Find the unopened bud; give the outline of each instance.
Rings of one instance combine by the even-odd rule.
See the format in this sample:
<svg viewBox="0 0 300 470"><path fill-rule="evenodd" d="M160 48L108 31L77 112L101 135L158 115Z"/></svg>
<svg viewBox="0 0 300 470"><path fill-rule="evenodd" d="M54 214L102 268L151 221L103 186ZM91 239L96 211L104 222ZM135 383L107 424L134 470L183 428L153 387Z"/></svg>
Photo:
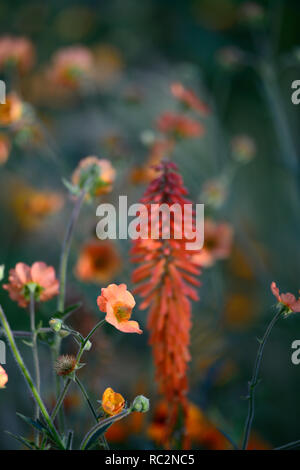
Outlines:
<svg viewBox="0 0 300 470"><path fill-rule="evenodd" d="M60 331L62 327L62 323L63 323L61 319L56 318L52 318L49 322L49 325L51 329L55 332L59 332Z"/></svg>
<svg viewBox="0 0 300 470"><path fill-rule="evenodd" d="M131 407L131 411L140 412L142 412L143 413L148 411L150 407L149 400L149 399L142 395L138 395L134 400Z"/></svg>

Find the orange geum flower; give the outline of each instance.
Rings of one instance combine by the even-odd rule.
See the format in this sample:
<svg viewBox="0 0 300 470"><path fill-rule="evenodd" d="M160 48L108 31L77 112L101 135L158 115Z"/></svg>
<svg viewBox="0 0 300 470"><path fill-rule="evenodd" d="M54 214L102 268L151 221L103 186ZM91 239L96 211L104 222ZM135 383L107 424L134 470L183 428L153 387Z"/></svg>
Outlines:
<svg viewBox="0 0 300 470"><path fill-rule="evenodd" d="M119 269L121 264L121 258L114 244L110 240L102 241L92 240L85 244L81 250L75 269L76 276L81 280L85 282L93 282L97 283L102 282L107 282L112 279Z"/></svg>
<svg viewBox="0 0 300 470"><path fill-rule="evenodd" d="M136 333L141 334L142 330L139 328L139 324L135 321L130 321L132 310L136 304L133 296L127 289L126 283L118 285L114 284L110 284L107 288L101 288L101 294L97 299L97 305L102 312L106 312L105 320L119 330L126 333Z"/></svg>
<svg viewBox="0 0 300 470"><path fill-rule="evenodd" d="M54 268L45 264L44 262L35 262L31 267L21 262L16 264L15 268L10 270L9 275L9 280L8 284L3 285L3 288L7 290L11 299L18 302L20 307L25 307L29 304L30 298L30 290L32 285L35 284L35 300L44 302L59 294L59 282L56 278Z"/></svg>
<svg viewBox="0 0 300 470"><path fill-rule="evenodd" d="M80 46L71 46L58 50L54 55L52 61L52 66L49 73L49 76L53 82L66 87L74 89L78 88L82 79L90 75L92 71L94 59L92 53L86 47Z"/></svg>
<svg viewBox="0 0 300 470"><path fill-rule="evenodd" d="M157 126L159 130L165 134L169 135L176 138L193 138L202 136L204 133L204 126L196 120L189 118L183 115L171 112L164 112L159 118L157 122Z"/></svg>
<svg viewBox="0 0 300 470"><path fill-rule="evenodd" d="M34 48L30 40L26 38L22 37L3 36L0 40L0 68L2 68L10 65L14 65L18 67L19 71L24 72L30 69L33 65L35 57L35 53Z"/></svg>
<svg viewBox="0 0 300 470"><path fill-rule="evenodd" d="M285 313L287 314L292 312L297 313L295 312L300 312L300 296L297 300L293 294L289 293L280 294L276 284L277 283L273 282L271 284L271 290L273 294L277 299L279 304L281 304L285 309Z"/></svg>
<svg viewBox="0 0 300 470"><path fill-rule="evenodd" d="M73 185L78 186L80 190L84 187L87 182L89 182L89 196L92 197L98 196L110 192L112 189L112 185L114 181L115 177L115 170L111 164L109 160L104 159L100 159L95 156L88 156L80 161L78 166L73 173L72 177L72 181Z"/></svg>
<svg viewBox="0 0 300 470"><path fill-rule="evenodd" d="M209 267L213 265L216 260L228 258L230 254L231 250L232 243L233 233L231 226L225 222L217 224L212 219L205 219L204 238L204 245L202 249L194 255L192 255L193 261L197 264L204 267Z"/></svg>
<svg viewBox="0 0 300 470"><path fill-rule="evenodd" d="M62 207L64 202L62 197L60 194L53 191L45 190L38 190L24 183L20 180L16 180L11 182L10 189L11 194L10 199L12 209L21 227L26 230L33 230L39 228L43 223L47 217L59 211Z"/></svg>
<svg viewBox="0 0 300 470"><path fill-rule="evenodd" d="M6 103L0 105L0 125L10 125L16 122L21 118L23 107L22 103L18 96L13 92L6 95Z"/></svg>
<svg viewBox="0 0 300 470"><path fill-rule="evenodd" d="M111 416L113 416L121 412L123 409L125 405L125 400L121 394L114 392L112 388L107 388L104 392L102 398L102 407L105 413L106 413Z"/></svg>
<svg viewBox="0 0 300 470"><path fill-rule="evenodd" d="M5 386L8 380L8 377L6 372L2 366L0 364L0 389L3 388L5 388Z"/></svg>
<svg viewBox="0 0 300 470"><path fill-rule="evenodd" d="M9 138L4 134L2 132L0 135L0 165L5 164L9 156L11 145Z"/></svg>

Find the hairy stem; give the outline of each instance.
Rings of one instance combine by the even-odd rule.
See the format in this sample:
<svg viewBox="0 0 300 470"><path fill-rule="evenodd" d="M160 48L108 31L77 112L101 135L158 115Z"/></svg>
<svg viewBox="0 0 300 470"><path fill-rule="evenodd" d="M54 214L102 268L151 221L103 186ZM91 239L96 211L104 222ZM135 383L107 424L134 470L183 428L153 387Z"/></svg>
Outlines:
<svg viewBox="0 0 300 470"><path fill-rule="evenodd" d="M279 310L273 318L269 324L259 345L251 381L249 382L248 409L248 414L246 419L244 435L242 447L243 450L247 449L249 439L253 420L255 411L255 389L258 382L258 376L260 371L260 367L263 353L265 345L273 327L282 315L282 310Z"/></svg>
<svg viewBox="0 0 300 470"><path fill-rule="evenodd" d="M89 407L95 419L96 423L98 423L98 419L97 414L93 406L85 389L85 388L79 379L76 376L75 380L81 391L86 400ZM104 435L103 434L100 438L100 443L102 447L106 450L109 450L109 448L108 444Z"/></svg>
<svg viewBox="0 0 300 470"><path fill-rule="evenodd" d="M55 407L52 412L51 417L54 420L57 414L60 409L64 399L66 395L71 384L72 380L71 378L68 378L65 383L63 390L61 391L56 404ZM87 342L91 337L97 329L105 323L105 320L100 320L95 326L84 340L81 345L78 352L76 359L77 364L79 364L80 360L85 349L85 346Z"/></svg>
<svg viewBox="0 0 300 470"><path fill-rule="evenodd" d="M21 355L15 342L14 337L11 330L3 310L0 305L0 319L13 355L21 370L24 376L26 382L36 402L39 407L40 411L44 418L52 434L60 448L64 450L64 446L58 433L40 396L31 378L29 371L25 365Z"/></svg>
<svg viewBox="0 0 300 470"><path fill-rule="evenodd" d="M80 195L77 199L73 208L70 220L68 225L63 243L60 262L59 277L60 286L58 300L57 308L59 312L63 312L65 305L66 281L68 260L72 239L74 228L77 220L86 194L86 190L83 190ZM56 360L60 353L61 342L62 340L58 333L56 334L53 349L53 359ZM56 395L58 400L60 393L60 380L58 376L56 376ZM64 429L64 421L63 408L61 408L59 419L60 428Z"/></svg>
<svg viewBox="0 0 300 470"><path fill-rule="evenodd" d="M40 395L40 370L38 352L37 338L37 334L35 322L35 305L34 292L30 292L30 323L32 335L32 343L33 359L35 374L35 381L38 394ZM39 418L39 407L37 403L35 405L35 419L38 420ZM39 445L39 434L37 430L35 433L35 441L36 445Z"/></svg>

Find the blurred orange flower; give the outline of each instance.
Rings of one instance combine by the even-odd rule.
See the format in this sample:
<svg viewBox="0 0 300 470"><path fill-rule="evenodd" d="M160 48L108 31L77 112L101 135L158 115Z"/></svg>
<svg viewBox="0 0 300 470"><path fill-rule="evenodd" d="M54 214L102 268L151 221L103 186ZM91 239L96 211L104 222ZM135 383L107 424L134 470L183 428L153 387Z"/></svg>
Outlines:
<svg viewBox="0 0 300 470"><path fill-rule="evenodd" d="M12 191L11 189L10 203L14 213L22 227L27 230L37 229L45 219L50 215L60 210L64 203L63 197L57 193L49 191L39 191L32 187L25 184L21 181L16 181L11 184Z"/></svg>
<svg viewBox="0 0 300 470"><path fill-rule="evenodd" d="M187 407L186 427L185 432L186 437L185 448L189 448L191 444L198 444L208 449L215 450L226 449L228 446L226 439L217 429L205 416L201 409L193 403L188 402ZM168 419L168 405L166 401L159 402L154 411L153 420L147 430L147 436L159 445L163 445L168 435L168 427L167 423Z"/></svg>
<svg viewBox="0 0 300 470"><path fill-rule="evenodd" d="M174 82L171 86L171 91L174 97L178 99L181 103L187 107L198 111L202 114L207 115L209 112L209 107L203 102L199 99L193 91L187 89L179 82Z"/></svg>
<svg viewBox="0 0 300 470"><path fill-rule="evenodd" d="M274 296L277 298L278 302L286 308L286 313L296 312L300 312L300 296L297 300L294 295L290 293L280 294L276 284L277 283L273 282L271 284L271 290Z"/></svg>
<svg viewBox="0 0 300 470"><path fill-rule="evenodd" d="M204 240L204 245L201 251L193 256L193 261L201 266L205 267L209 267L213 265L216 260L223 259L229 257L231 250L232 243L233 233L232 229L230 225L226 223L216 223L210 219L205 219Z"/></svg>
<svg viewBox="0 0 300 470"><path fill-rule="evenodd" d="M125 400L121 394L114 392L112 388L107 388L104 392L102 398L102 407L105 413L106 413L111 416L113 416L121 412L123 409L125 405Z"/></svg>
<svg viewBox="0 0 300 470"><path fill-rule="evenodd" d="M21 37L3 36L0 40L0 68L11 65L16 65L21 72L25 72L32 68L35 58L35 53L33 45L27 38Z"/></svg>
<svg viewBox="0 0 300 470"><path fill-rule="evenodd" d="M16 264L15 268L9 270L9 283L3 285L3 288L7 290L11 299L18 302L20 307L25 307L29 304L30 296L30 289L29 291L30 284L36 284L35 297L37 301L46 301L57 295L59 291L59 282L56 278L54 268L45 264L44 262L35 262L31 267L21 262Z"/></svg>
<svg viewBox="0 0 300 470"><path fill-rule="evenodd" d="M100 241L94 240L85 244L82 248L75 268L76 276L81 280L85 282L95 282L97 283L110 281L120 269L121 265L121 258L114 243L110 241Z"/></svg>
<svg viewBox="0 0 300 470"><path fill-rule="evenodd" d="M3 388L5 388L5 386L8 381L8 377L6 372L2 366L0 364L0 389Z"/></svg>
<svg viewBox="0 0 300 470"><path fill-rule="evenodd" d="M78 166L73 173L72 178L72 183L82 189L85 183L90 179L92 180L92 184L90 192L90 196L98 196L110 192L115 178L115 170L111 164L109 160L104 159L100 159L95 156L88 156L80 161Z"/></svg>
<svg viewBox="0 0 300 470"><path fill-rule="evenodd" d="M133 168L131 175L131 181L136 184L145 183L149 183L157 176L157 172L155 167L161 163L162 159L170 155L174 147L174 141L171 139L155 139L150 148L150 152L146 162L143 166Z"/></svg>
<svg viewBox="0 0 300 470"><path fill-rule="evenodd" d="M227 327L240 329L249 326L256 316L257 308L257 302L254 301L252 296L247 296L243 294L239 293L235 293L230 296L227 301L226 304L224 316L225 323Z"/></svg>
<svg viewBox="0 0 300 470"><path fill-rule="evenodd" d="M236 135L231 141L231 145L233 157L237 162L242 163L247 163L253 159L255 155L256 151L256 147L255 142L252 138L246 135Z"/></svg>
<svg viewBox="0 0 300 470"><path fill-rule="evenodd" d="M1 133L0 136L0 165L6 163L7 159L8 159L11 147L11 144L9 139L5 134Z"/></svg>
<svg viewBox="0 0 300 470"><path fill-rule="evenodd" d="M58 50L54 55L52 59L52 66L49 72L49 78L55 83L74 89L78 88L82 80L83 79L91 74L93 66L93 55L86 47L80 46L71 46Z"/></svg>
<svg viewBox="0 0 300 470"><path fill-rule="evenodd" d="M204 128L202 124L192 119L177 113L169 112L165 112L158 118L157 122L157 126L160 131L175 138L180 138L199 137L204 134Z"/></svg>
<svg viewBox="0 0 300 470"><path fill-rule="evenodd" d="M6 103L0 105L0 125L10 125L16 122L21 118L23 106L21 101L15 92L10 92L6 97Z"/></svg>
<svg viewBox="0 0 300 470"><path fill-rule="evenodd" d="M126 283L118 285L114 284L110 284L107 288L101 288L101 295L97 299L97 304L100 310L106 313L105 320L119 330L126 333L137 333L141 335L142 331L139 327L139 324L135 321L130 321L132 310L136 304L133 296L127 289Z"/></svg>

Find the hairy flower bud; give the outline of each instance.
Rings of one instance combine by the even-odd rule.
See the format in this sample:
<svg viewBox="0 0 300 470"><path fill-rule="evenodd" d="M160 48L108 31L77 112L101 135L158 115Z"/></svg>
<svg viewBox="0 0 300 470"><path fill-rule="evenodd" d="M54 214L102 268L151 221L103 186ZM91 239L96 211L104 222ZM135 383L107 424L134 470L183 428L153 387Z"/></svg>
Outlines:
<svg viewBox="0 0 300 470"><path fill-rule="evenodd" d="M148 412L150 407L149 403L149 399L142 395L138 395L134 400L131 407L131 411L139 412L143 413Z"/></svg>

